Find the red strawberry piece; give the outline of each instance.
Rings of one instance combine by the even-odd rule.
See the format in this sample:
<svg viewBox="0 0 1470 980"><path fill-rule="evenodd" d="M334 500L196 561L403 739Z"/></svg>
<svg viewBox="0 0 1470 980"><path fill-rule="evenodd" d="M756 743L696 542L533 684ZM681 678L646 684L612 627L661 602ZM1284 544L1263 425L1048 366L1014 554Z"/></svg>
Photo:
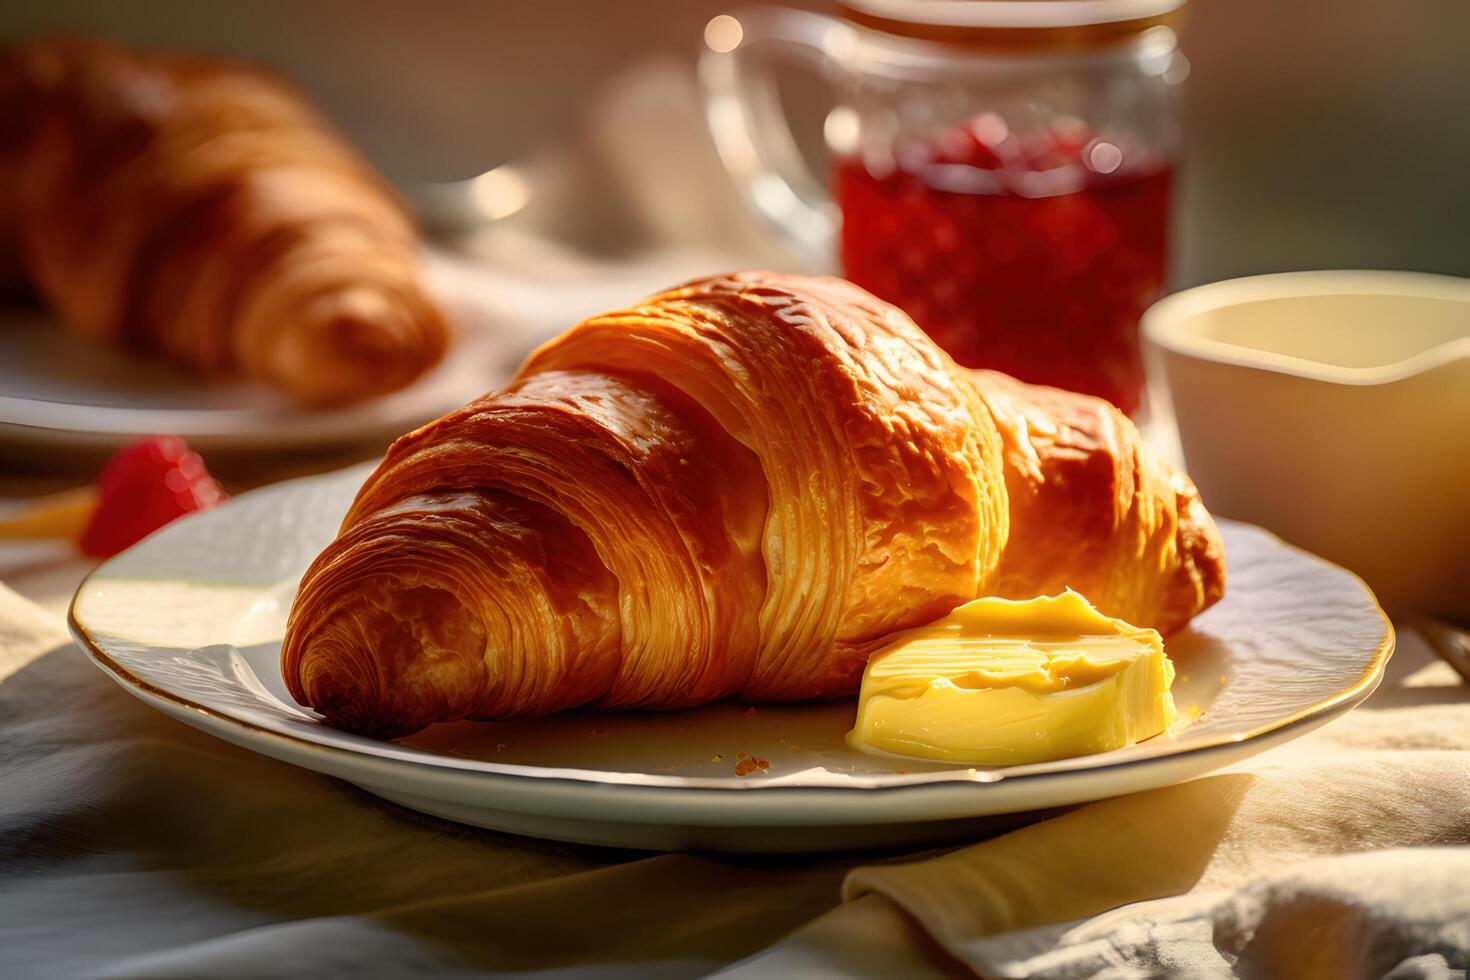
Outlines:
<svg viewBox="0 0 1470 980"><path fill-rule="evenodd" d="M182 515L211 507L229 498L208 473L199 455L190 450L184 440L173 435L144 438L122 448L108 461L98 481L98 504L78 544L88 556L103 558L117 554Z"/></svg>

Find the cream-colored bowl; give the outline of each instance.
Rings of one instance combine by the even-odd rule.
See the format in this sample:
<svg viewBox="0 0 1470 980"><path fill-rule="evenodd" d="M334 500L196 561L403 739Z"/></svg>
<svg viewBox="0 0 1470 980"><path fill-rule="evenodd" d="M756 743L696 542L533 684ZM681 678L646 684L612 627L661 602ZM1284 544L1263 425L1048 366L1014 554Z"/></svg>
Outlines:
<svg viewBox="0 0 1470 980"><path fill-rule="evenodd" d="M1331 271L1268 275L1214 283L1168 296L1147 311L1141 323L1155 396L1171 399L1187 468L1212 512L1266 526L1300 546L1355 570L1366 579L1392 613L1428 612L1460 619L1470 618L1470 280L1426 274L1376 271Z"/></svg>

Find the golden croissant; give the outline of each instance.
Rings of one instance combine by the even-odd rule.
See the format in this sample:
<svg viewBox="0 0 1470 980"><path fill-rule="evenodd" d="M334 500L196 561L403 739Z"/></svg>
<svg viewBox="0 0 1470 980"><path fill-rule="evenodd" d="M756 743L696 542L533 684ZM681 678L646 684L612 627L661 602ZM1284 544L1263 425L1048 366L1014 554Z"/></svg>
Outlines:
<svg viewBox="0 0 1470 980"><path fill-rule="evenodd" d="M293 696L342 729L400 737L437 721L535 716L579 706L670 709L730 697L769 702L855 693L868 655L888 633L930 621L978 595L1029 597L1073 587L1110 615L1169 631L1221 597L1225 585L1221 541L1191 482L1150 455L1132 424L1105 401L959 367L898 310L845 281L754 272L693 282L629 309L589 319L536 351L508 387L399 439L357 495L337 538L305 572L290 617L282 653L283 676Z"/></svg>
<svg viewBox="0 0 1470 980"><path fill-rule="evenodd" d="M275 386L308 403L340 403L393 390L418 377L442 356L448 337L444 317L424 289L415 224L390 189L286 83L258 69L231 61L140 53L102 41L63 39L20 43L0 59L0 239L40 292L74 330L212 376L243 375Z"/></svg>

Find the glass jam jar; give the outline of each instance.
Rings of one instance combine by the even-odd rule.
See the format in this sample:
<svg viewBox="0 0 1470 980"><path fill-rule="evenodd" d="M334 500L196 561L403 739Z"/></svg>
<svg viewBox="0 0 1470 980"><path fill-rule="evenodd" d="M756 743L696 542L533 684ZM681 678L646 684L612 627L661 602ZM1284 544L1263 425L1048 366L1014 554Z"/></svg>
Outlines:
<svg viewBox="0 0 1470 980"><path fill-rule="evenodd" d="M1131 414L1140 406L1143 381L1138 339L1139 315L1161 294L1165 280L1170 202L1179 149L1178 88L1188 70L1175 38L1184 0L846 0L838 18L785 9L761 10L711 20L701 70L711 127L723 160L754 206L817 264L836 253L846 277L902 308L962 364L999 369L1023 379L1098 394ZM832 179L824 182L806 166L786 119L775 83L780 64L794 60L828 75L838 98L823 127Z"/></svg>

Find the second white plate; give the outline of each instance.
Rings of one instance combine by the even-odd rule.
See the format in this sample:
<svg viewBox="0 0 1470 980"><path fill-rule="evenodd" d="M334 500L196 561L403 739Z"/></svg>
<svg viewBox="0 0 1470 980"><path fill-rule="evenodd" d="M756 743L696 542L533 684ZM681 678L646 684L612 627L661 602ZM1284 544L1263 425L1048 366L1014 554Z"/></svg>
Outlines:
<svg viewBox="0 0 1470 980"><path fill-rule="evenodd" d="M260 384L199 379L172 365L134 357L71 333L46 312L6 311L0 324L0 441L29 448L108 450L138 435L179 434L200 452L248 453L386 441L468 402L503 381L536 343L570 323L524 315L499 299L499 282L479 274L464 261L437 251L425 256L431 283L455 326L457 336L442 363L403 390L357 404L327 409L309 409Z"/></svg>

